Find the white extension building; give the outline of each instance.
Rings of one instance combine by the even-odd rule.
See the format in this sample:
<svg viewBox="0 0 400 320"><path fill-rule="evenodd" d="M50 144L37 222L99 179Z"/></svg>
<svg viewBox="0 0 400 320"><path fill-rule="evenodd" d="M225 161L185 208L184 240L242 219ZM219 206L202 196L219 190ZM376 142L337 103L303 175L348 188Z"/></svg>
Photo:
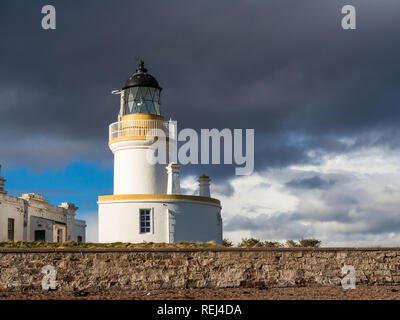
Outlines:
<svg viewBox="0 0 400 320"><path fill-rule="evenodd" d="M22 195L22 197L15 197L7 195L7 191L4 190L4 184L6 180L1 176L1 165L0 167L0 242L17 241L32 241L63 242L70 241L85 242L85 237L86 223L82 220L75 219L75 213L78 208L74 205L70 203L63 203L59 206L52 205L41 195L31 193Z"/></svg>
<svg viewBox="0 0 400 320"><path fill-rule="evenodd" d="M199 195L183 195L180 191L179 171L180 167L176 162L154 163L147 158L155 144L164 141L168 159L170 149L176 148L176 136L172 121L165 121L160 112L160 96L161 90L155 78L148 74L141 61L135 74L130 77L123 88L119 91L120 97L120 109L117 122L111 124L109 130L109 146L114 155L114 195L99 196L98 226L100 243L121 242L129 242L133 243L146 242L171 243L183 241L196 242L204 242L213 241L218 244L222 244L222 229L221 206L220 201L210 197L210 177L203 175L199 178Z"/></svg>

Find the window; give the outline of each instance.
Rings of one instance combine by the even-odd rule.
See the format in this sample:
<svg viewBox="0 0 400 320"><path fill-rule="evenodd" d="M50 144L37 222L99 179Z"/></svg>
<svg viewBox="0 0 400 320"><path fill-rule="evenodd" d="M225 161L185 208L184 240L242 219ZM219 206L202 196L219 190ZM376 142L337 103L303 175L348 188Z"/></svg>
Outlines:
<svg viewBox="0 0 400 320"><path fill-rule="evenodd" d="M77 242L83 242L83 237L81 236L77 236Z"/></svg>
<svg viewBox="0 0 400 320"><path fill-rule="evenodd" d="M160 89L149 87L133 87L125 89L125 101L124 114L143 113L147 113L160 115Z"/></svg>
<svg viewBox="0 0 400 320"><path fill-rule="evenodd" d="M150 233L151 227L150 209L140 209L140 233Z"/></svg>
<svg viewBox="0 0 400 320"><path fill-rule="evenodd" d="M8 218L8 241L14 241L14 219L10 218Z"/></svg>

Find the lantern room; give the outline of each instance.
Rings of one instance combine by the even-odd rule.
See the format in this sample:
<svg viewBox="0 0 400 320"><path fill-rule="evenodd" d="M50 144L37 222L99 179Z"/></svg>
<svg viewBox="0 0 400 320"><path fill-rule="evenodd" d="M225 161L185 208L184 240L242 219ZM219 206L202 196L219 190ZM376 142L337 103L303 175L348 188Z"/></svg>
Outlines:
<svg viewBox="0 0 400 320"><path fill-rule="evenodd" d="M160 94L162 89L159 85L157 81L152 75L148 74L143 61L139 60L136 71L126 82L124 88L122 88L123 102L122 116L126 115L139 113L160 115Z"/></svg>

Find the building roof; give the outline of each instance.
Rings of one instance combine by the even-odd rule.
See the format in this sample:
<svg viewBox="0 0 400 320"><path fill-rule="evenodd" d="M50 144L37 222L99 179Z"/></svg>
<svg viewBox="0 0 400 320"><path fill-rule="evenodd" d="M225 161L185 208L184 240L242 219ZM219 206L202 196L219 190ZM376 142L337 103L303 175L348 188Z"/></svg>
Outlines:
<svg viewBox="0 0 400 320"><path fill-rule="evenodd" d="M144 62L141 60L139 60L135 74L134 74L127 80L123 89L126 89L132 87L150 87L158 89L162 89L159 85L156 79L151 75L146 72L148 71L144 66Z"/></svg>

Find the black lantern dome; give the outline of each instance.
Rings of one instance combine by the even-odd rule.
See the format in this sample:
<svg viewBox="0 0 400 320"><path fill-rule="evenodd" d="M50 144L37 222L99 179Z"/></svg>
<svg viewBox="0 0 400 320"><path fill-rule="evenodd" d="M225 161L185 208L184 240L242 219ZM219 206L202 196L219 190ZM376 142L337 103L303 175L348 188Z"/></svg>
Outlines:
<svg viewBox="0 0 400 320"><path fill-rule="evenodd" d="M123 89L124 93L124 115L138 113L143 113L160 115L160 94L162 89L159 85L157 81L152 75L148 74L143 61L139 60L135 74L134 74L127 80Z"/></svg>
<svg viewBox="0 0 400 320"><path fill-rule="evenodd" d="M157 81L153 76L147 73L148 70L144 67L144 62L141 60L139 60L136 71L136 73L134 74L126 81L125 86L123 89L126 89L132 87L150 87L154 88L162 90L161 89Z"/></svg>

